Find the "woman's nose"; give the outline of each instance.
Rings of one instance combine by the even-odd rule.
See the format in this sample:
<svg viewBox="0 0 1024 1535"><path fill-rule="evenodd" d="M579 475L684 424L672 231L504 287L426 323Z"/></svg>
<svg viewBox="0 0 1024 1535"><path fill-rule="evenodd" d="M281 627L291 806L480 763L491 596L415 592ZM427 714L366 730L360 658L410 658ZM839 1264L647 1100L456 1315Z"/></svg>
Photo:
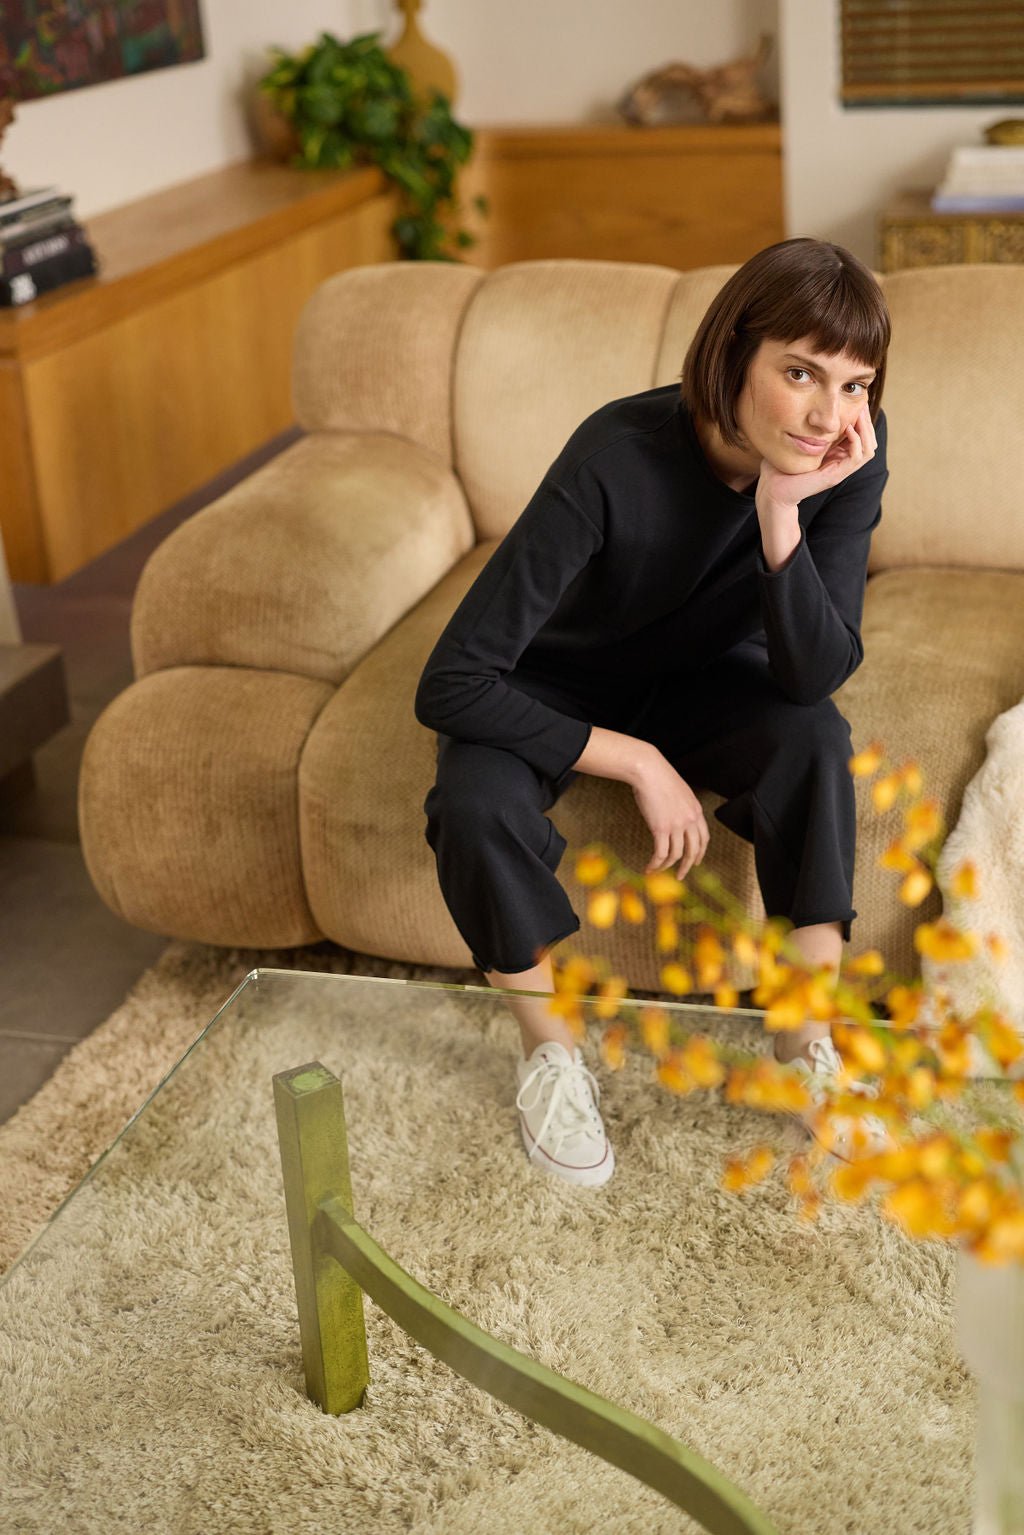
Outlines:
<svg viewBox="0 0 1024 1535"><path fill-rule="evenodd" d="M838 433L841 427L841 415L839 402L837 398L818 400L808 418L810 424L815 430L823 435Z"/></svg>

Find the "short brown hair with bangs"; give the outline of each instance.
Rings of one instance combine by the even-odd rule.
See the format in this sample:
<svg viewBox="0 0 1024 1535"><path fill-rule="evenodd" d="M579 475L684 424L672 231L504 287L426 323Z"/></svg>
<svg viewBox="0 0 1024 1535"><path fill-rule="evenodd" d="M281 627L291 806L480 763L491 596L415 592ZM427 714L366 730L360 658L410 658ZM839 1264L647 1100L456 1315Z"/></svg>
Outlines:
<svg viewBox="0 0 1024 1535"><path fill-rule="evenodd" d="M680 376L682 397L694 418L717 425L723 441L736 448L745 445L735 417L735 405L744 384L750 362L765 339L787 342L807 337L816 351L831 356L846 352L877 372L867 391L872 424L878 419L892 325L884 296L871 270L848 250L831 242L800 236L767 247L754 255L729 278L709 306L689 346Z"/></svg>

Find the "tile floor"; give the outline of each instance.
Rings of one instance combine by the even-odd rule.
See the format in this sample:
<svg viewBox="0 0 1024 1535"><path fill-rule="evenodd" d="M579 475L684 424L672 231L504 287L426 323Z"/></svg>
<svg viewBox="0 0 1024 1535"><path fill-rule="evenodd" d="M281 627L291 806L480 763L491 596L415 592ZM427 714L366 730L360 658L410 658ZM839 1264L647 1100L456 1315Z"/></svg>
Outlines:
<svg viewBox="0 0 1024 1535"><path fill-rule="evenodd" d="M296 426L224 472L78 572L53 586L14 585L15 601L24 640L56 643L62 647L72 721L35 754L31 765L0 781L0 1123L44 1084L66 1052L116 1009L139 975L154 962L169 940L128 926L107 909L93 890L81 853L77 827L77 781L84 742L96 717L132 680L128 619L136 581L149 554L176 526L296 440L302 434Z"/></svg>

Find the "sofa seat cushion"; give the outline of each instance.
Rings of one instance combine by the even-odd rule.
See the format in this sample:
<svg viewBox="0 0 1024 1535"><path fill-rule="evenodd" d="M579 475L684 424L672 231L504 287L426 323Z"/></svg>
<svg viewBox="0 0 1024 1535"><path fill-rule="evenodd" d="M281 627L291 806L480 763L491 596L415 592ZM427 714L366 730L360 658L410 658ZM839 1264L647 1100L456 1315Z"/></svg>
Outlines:
<svg viewBox="0 0 1024 1535"><path fill-rule="evenodd" d="M436 736L418 723L413 708L419 676L448 618L497 545L495 540L478 545L358 665L319 717L306 742L299 767L299 816L307 897L316 921L326 936L359 952L419 963L464 966L472 961L440 896L432 853L424 838L423 801L434 778Z"/></svg>
<svg viewBox="0 0 1024 1535"><path fill-rule="evenodd" d="M877 738L894 766L912 757L922 767L925 794L937 798L950 831L956 824L965 787L986 759L986 733L995 718L1024 699L1024 573L944 567L925 567L882 572L868 580L862 626L865 660L834 698L849 721L856 750ZM877 859L904 826L899 804L881 816L872 805L869 780L858 780L858 845L853 904L861 915L853 928L853 950L880 947L891 965L907 975L920 973L912 935L919 922L934 920L942 908L940 892L934 890L919 908L907 908L898 898L900 875L877 868Z"/></svg>
<svg viewBox="0 0 1024 1535"><path fill-rule="evenodd" d="M78 784L82 849L90 876L106 904L127 922L149 931L223 946L286 947L322 938L308 908L302 878L295 778L302 746L318 714L334 693L332 685L280 672L224 667L181 667L155 673L137 681L107 706L88 735Z"/></svg>

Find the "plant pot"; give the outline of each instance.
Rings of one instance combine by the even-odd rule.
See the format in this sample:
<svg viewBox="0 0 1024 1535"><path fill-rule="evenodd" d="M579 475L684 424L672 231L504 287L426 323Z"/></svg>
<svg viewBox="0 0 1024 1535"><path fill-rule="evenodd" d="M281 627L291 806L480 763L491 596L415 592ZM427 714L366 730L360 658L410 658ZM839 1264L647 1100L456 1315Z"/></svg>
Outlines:
<svg viewBox="0 0 1024 1535"><path fill-rule="evenodd" d="M973 1535L1024 1535L1024 1263L995 1266L982 1263L961 1246L958 1250L956 1313L956 1342L963 1359L977 1379L978 1398Z"/></svg>
<svg viewBox="0 0 1024 1535"><path fill-rule="evenodd" d="M252 108L252 118L257 142L262 152L274 159L287 162L301 150L301 141L295 128L276 107L265 92L258 89L253 93Z"/></svg>

